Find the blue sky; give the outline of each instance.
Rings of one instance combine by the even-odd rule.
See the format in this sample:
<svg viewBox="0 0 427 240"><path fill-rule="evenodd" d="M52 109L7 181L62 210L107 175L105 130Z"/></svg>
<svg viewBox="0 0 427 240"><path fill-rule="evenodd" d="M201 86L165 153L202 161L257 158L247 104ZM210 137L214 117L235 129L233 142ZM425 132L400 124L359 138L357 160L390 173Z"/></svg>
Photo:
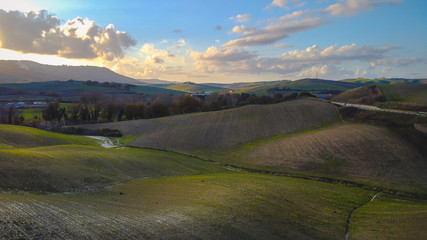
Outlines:
<svg viewBox="0 0 427 240"><path fill-rule="evenodd" d="M49 64L90 65L107 67L121 74L139 79L154 78L179 81L216 82L259 81L316 77L327 79L396 77L418 78L427 77L427 13L427 0L319 0L315 1L293 0L240 1L234 0L201 1L196 0L122 1L107 0L101 1L78 0L74 1L11 0L0 0L0 59L27 59Z"/></svg>

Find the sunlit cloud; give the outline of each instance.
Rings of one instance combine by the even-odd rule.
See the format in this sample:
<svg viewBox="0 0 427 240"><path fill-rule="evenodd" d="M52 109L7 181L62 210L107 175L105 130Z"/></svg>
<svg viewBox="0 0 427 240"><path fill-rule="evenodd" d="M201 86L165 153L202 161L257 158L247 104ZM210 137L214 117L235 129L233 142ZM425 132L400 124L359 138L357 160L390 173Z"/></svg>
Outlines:
<svg viewBox="0 0 427 240"><path fill-rule="evenodd" d="M247 36L234 40L232 40L224 44L224 47L233 47L254 46L258 46L270 44L274 43L280 40L288 37L293 34L313 28L324 24L324 20L320 18L303 18L305 19L290 22L286 21L271 24L259 30L244 31L249 28L242 29L244 35L248 35Z"/></svg>
<svg viewBox="0 0 427 240"><path fill-rule="evenodd" d="M95 22L88 19L78 17L68 21L61 26L59 19L54 15L49 13L45 10L25 13L17 11L8 11L0 10L0 39L2 48L8 49L25 53L32 53L54 55L66 58L81 59L92 59L99 58L110 61L114 59L124 57L124 49L135 45L136 41L125 32L115 30L114 25L111 24L106 27L98 26Z"/></svg>
<svg viewBox="0 0 427 240"><path fill-rule="evenodd" d="M402 0L347 0L342 2L344 3L340 3L332 4L324 10L334 16L339 15L347 15L352 16L357 15L360 11L367 10L371 10L381 4L386 3L402 3Z"/></svg>
<svg viewBox="0 0 427 240"><path fill-rule="evenodd" d="M251 21L249 20L253 17L252 16L251 14L237 14L239 15L228 18L231 20L234 20L241 23Z"/></svg>

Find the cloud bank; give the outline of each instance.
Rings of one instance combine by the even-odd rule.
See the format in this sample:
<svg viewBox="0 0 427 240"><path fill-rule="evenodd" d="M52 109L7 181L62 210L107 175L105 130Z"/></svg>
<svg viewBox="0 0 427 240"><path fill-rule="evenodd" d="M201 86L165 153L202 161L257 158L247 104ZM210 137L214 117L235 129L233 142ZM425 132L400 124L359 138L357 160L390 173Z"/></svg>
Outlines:
<svg viewBox="0 0 427 240"><path fill-rule="evenodd" d="M115 30L115 26L111 24L106 27L99 26L95 22L85 18L78 17L68 21L64 24L60 26L60 20L54 15L49 13L45 10L25 13L17 11L11 11L7 12L0 9L0 36L1 48L9 49L24 53L32 53L54 55L67 58L78 59L91 59L98 58L109 61L116 59L124 58L124 49L136 45L136 41L125 32Z"/></svg>

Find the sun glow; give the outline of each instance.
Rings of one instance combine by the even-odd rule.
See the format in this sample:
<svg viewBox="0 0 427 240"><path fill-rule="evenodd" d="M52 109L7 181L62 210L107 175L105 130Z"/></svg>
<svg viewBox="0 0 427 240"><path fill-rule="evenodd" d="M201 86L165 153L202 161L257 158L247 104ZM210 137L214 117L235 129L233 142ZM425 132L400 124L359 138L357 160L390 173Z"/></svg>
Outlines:
<svg viewBox="0 0 427 240"><path fill-rule="evenodd" d="M73 66L88 65L98 65L97 63L85 60L73 60L59 57L50 55L29 54L25 54L10 50L0 48L0 52L1 60L26 60L33 61L44 64L53 65L69 65ZM0 41L0 45L1 47L1 43Z"/></svg>

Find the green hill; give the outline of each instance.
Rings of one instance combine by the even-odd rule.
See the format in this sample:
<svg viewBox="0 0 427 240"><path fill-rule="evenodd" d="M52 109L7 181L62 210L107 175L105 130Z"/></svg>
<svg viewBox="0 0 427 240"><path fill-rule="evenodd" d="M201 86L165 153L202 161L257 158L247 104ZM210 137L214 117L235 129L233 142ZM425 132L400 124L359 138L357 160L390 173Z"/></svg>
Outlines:
<svg viewBox="0 0 427 240"><path fill-rule="evenodd" d="M332 93L332 94L361 86L363 84L355 83L349 83L345 82L328 80L316 79L300 79L302 80L290 81L274 82L270 84L266 85L259 86L244 90L244 92L250 93L261 94L273 94L278 92L284 94L284 95L290 93L297 92L297 93L305 91L311 92L317 94L323 94Z"/></svg>
<svg viewBox="0 0 427 240"><path fill-rule="evenodd" d="M100 147L96 140L85 137L52 133L25 127L5 125L0 125L0 189L8 189L38 191L70 191L93 188L128 180L134 177L138 178L177 175L187 175L216 172L222 172L226 170L218 166L193 158L175 154L148 150L128 149L107 149Z"/></svg>
<svg viewBox="0 0 427 240"><path fill-rule="evenodd" d="M340 81L345 82L355 83L368 84L373 84L377 85L382 84L386 85L387 84L416 84L427 83L427 79L416 79L396 78L391 78L373 79L358 78L354 79L345 79Z"/></svg>
<svg viewBox="0 0 427 240"><path fill-rule="evenodd" d="M227 89L219 87L210 86L208 85L198 84L190 82L185 82L185 83L169 85L162 86L166 89L172 90L190 93L202 92L211 91L213 92L226 91ZM157 85L155 86L159 87L162 85Z"/></svg>

